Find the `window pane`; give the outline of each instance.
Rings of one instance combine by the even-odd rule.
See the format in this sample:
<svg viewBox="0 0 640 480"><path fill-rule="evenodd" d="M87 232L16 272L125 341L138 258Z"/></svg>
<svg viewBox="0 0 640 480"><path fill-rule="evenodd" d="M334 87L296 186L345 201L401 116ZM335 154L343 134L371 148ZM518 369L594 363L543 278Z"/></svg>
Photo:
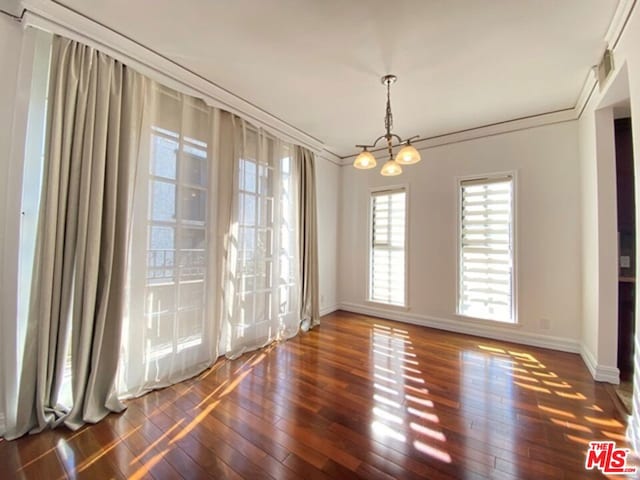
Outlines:
<svg viewBox="0 0 640 480"><path fill-rule="evenodd" d="M205 275L206 261L205 250L190 250L180 249L179 256L180 280L188 281L204 279Z"/></svg>
<svg viewBox="0 0 640 480"><path fill-rule="evenodd" d="M203 282L193 282L184 285L180 290L179 306L180 310L199 310L202 308L204 296L204 286Z"/></svg>
<svg viewBox="0 0 640 480"><path fill-rule="evenodd" d="M174 281L175 271L175 250L169 249L150 249L147 254L147 278L148 284L154 284L172 282Z"/></svg>
<svg viewBox="0 0 640 480"><path fill-rule="evenodd" d="M259 208L258 219L257 221L259 226L264 227L269 226L273 224L273 198L261 198L259 204Z"/></svg>
<svg viewBox="0 0 640 480"><path fill-rule="evenodd" d="M239 193L239 213L238 217L240 218L243 225L254 226L256 223L257 197L252 194Z"/></svg>
<svg viewBox="0 0 640 480"><path fill-rule="evenodd" d="M258 193L261 195L270 195L272 191L273 172L272 168L265 165L259 165L258 188Z"/></svg>
<svg viewBox="0 0 640 480"><path fill-rule="evenodd" d="M247 160L240 159L240 189L248 192L257 193L256 182L256 172L257 166L254 162Z"/></svg>
<svg viewBox="0 0 640 480"><path fill-rule="evenodd" d="M371 199L371 230L370 299L379 302L396 305L405 305L405 261L406 192L402 189L382 194L374 193Z"/></svg>
<svg viewBox="0 0 640 480"><path fill-rule="evenodd" d="M272 229L258 229L257 248L262 257L271 257L273 254L273 248Z"/></svg>
<svg viewBox="0 0 640 480"><path fill-rule="evenodd" d="M474 317L509 322L514 322L513 305L513 241L512 234L513 212L512 178L507 178L462 182L460 189L461 206L460 215L460 256L458 313Z"/></svg>
<svg viewBox="0 0 640 480"><path fill-rule="evenodd" d="M206 191L190 188L183 188L181 198L181 215L184 220L204 222L206 218Z"/></svg>
<svg viewBox="0 0 640 480"><path fill-rule="evenodd" d="M206 186L207 182L206 151L188 146L184 146L183 165L183 182L191 185Z"/></svg>
<svg viewBox="0 0 640 480"><path fill-rule="evenodd" d="M165 313L174 311L176 307L175 300L175 288L170 285L160 285L148 288L146 294L145 309L145 313L150 314L154 312L161 313ZM152 322L151 323L150 328L154 328Z"/></svg>
<svg viewBox="0 0 640 480"><path fill-rule="evenodd" d="M152 163L151 161L152 174L158 176L174 180L176 179L176 153L178 149L178 145L177 141L160 135L154 134L152 137Z"/></svg>
<svg viewBox="0 0 640 480"><path fill-rule="evenodd" d="M151 226L150 233L150 250L160 250L175 249L175 227L157 226Z"/></svg>
<svg viewBox="0 0 640 480"><path fill-rule="evenodd" d="M156 180L152 181L152 215L151 219L157 221L171 221L175 220L176 210L176 187L174 184Z"/></svg>

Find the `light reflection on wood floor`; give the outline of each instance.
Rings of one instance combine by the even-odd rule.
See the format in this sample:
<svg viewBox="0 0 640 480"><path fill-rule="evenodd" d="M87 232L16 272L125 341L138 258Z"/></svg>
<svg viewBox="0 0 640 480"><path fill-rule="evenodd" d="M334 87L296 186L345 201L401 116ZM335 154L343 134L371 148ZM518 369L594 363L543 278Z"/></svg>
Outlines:
<svg viewBox="0 0 640 480"><path fill-rule="evenodd" d="M625 448L625 420L621 418L604 386L593 381L579 356L460 335L340 312L324 317L321 327L287 342L230 361L222 359L197 378L128 402L128 410L77 432L60 429L10 442L0 441L0 475L4 478L233 478L289 478L444 479L448 478L551 479L601 478L599 471L588 472L583 468L589 440L613 440Z"/></svg>

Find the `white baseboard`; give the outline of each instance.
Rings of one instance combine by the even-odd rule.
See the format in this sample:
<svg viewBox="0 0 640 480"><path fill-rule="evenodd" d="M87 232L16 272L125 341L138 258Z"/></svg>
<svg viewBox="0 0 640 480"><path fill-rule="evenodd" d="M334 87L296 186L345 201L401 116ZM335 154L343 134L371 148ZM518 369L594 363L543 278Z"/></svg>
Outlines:
<svg viewBox="0 0 640 480"><path fill-rule="evenodd" d="M619 384L619 370L615 367L597 364L594 355L582 343L577 340L522 331L516 327L510 325L504 327L484 324L480 322L471 320L465 322L448 319L415 314L403 311L395 311L368 305L359 304L348 302L342 302L338 308L346 311L388 319L459 333L477 336L573 353L579 353L592 376L597 381Z"/></svg>
<svg viewBox="0 0 640 480"><path fill-rule="evenodd" d="M619 369L615 367L598 364L592 352L582 343L580 346L580 354L584 362L592 376L596 381L607 382L613 384L619 384Z"/></svg>
<svg viewBox="0 0 640 480"><path fill-rule="evenodd" d="M347 311L434 328L442 330L494 339L573 353L581 353L580 342L573 339L544 335L523 331L516 326L510 325L504 327L491 325L472 320L460 321L415 314L407 312L392 311L373 306L344 302L340 304L340 309Z"/></svg>
<svg viewBox="0 0 640 480"><path fill-rule="evenodd" d="M320 315L321 317L329 314L340 309L340 306L336 304L328 307L321 308L320 311Z"/></svg>

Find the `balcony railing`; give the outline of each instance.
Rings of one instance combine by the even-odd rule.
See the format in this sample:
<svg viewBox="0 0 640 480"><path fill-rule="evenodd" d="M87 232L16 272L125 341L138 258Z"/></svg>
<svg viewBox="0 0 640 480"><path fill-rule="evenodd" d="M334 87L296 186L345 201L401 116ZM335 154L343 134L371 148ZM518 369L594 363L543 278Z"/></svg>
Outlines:
<svg viewBox="0 0 640 480"><path fill-rule="evenodd" d="M187 281L203 279L205 275L206 267L206 252L202 249L184 249L177 251L173 249L153 249L147 251L147 279L148 283L156 283L175 282L179 271L179 281Z"/></svg>

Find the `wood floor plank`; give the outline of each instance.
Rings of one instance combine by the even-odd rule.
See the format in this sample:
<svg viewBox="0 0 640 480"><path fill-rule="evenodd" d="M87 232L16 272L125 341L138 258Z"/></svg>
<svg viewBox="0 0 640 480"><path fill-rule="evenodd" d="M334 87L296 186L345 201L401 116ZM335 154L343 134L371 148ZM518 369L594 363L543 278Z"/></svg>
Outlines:
<svg viewBox="0 0 640 480"><path fill-rule="evenodd" d="M32 479L42 478L221 479L400 479L554 479L603 478L599 471L584 471L584 460L590 440L615 440L619 447L629 448L625 439L626 419L621 417L604 385L594 382L578 355L428 329L345 312L337 312L323 318L321 326L287 341L233 360L221 358L213 367L192 379L127 402L128 410L75 432L59 429L0 443L0 468L3 478Z"/></svg>

